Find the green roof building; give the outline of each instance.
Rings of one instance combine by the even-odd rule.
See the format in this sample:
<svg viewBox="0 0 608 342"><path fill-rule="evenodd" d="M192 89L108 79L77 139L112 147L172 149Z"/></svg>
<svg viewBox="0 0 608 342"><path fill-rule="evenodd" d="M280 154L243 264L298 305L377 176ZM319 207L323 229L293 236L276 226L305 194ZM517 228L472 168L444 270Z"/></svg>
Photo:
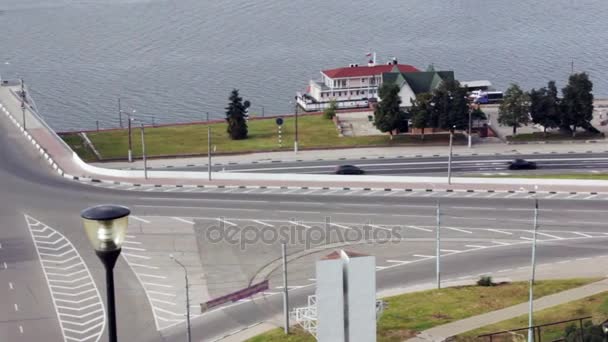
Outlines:
<svg viewBox="0 0 608 342"><path fill-rule="evenodd" d="M432 65L425 71L407 72L394 71L383 73L382 76L382 83L389 83L397 84L401 89L399 94L404 107L409 107L411 104L411 100L415 99L416 95L423 93L431 93L435 89L440 86L443 81L454 81L454 71L435 71Z"/></svg>

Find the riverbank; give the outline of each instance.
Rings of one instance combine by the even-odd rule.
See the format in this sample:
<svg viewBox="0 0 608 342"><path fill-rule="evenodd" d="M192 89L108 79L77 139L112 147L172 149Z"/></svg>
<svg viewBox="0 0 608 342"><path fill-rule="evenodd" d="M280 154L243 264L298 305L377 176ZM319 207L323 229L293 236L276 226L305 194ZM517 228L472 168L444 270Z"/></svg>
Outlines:
<svg viewBox="0 0 608 342"><path fill-rule="evenodd" d="M248 123L249 137L243 140L231 140L226 132L226 123L222 121L211 123L149 127L145 128L146 155L150 158L170 158L203 156L207 154L207 129L211 128L211 147L213 155L239 154L261 152L293 151L295 132L295 117L283 117L284 122L281 128L281 144L279 144L278 127L274 118L250 120ZM449 134L426 135L423 142L418 135L399 135L390 140L390 135L354 136L339 136L335 124L321 115L309 114L298 116L298 145L300 150L356 148L357 147L385 147L415 145L421 146L448 145ZM100 131L90 131L86 134L103 161L127 160L128 132L125 128ZM78 154L84 161L100 161L77 133L60 133L60 135ZM132 133L133 156L141 157L141 145L140 128L134 127ZM459 145L466 143L463 135L456 134L454 144Z"/></svg>

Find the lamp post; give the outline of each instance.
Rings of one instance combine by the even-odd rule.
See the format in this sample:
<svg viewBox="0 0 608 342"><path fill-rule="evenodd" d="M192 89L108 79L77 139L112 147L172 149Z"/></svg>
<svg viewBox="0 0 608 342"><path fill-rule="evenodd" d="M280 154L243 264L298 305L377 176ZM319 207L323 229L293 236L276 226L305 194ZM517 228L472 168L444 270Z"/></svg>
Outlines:
<svg viewBox="0 0 608 342"><path fill-rule="evenodd" d="M469 107L468 114L468 147L469 149L472 148L472 139L471 135L472 131L472 111L471 107Z"/></svg>
<svg viewBox="0 0 608 342"><path fill-rule="evenodd" d="M128 161L131 162L132 162L132 138L131 134L132 128L131 130L132 123L133 117L132 119L132 114L133 114L137 111L136 110L132 110L132 113L128 113L127 112L128 118Z"/></svg>
<svg viewBox="0 0 608 342"><path fill-rule="evenodd" d="M295 122L295 133L294 148L294 152L297 153L298 151L298 108L297 97L298 96L294 97L294 102Z"/></svg>
<svg viewBox="0 0 608 342"><path fill-rule="evenodd" d="M187 270L185 266L177 259L171 254L170 253L170 258L174 261L180 266L181 266L184 271L185 277L186 302L186 306L187 328L187 338L188 342L191 342L191 334L190 313L190 309L189 288L189 282Z"/></svg>
<svg viewBox="0 0 608 342"><path fill-rule="evenodd" d="M115 305L113 269L120 254L122 245L126 236L128 224L128 217L131 211L126 207L114 205L98 205L86 209L81 212L85 233L93 246L96 254L100 259L105 267L106 275L107 303L108 334L110 342L117 342Z"/></svg>
<svg viewBox="0 0 608 342"><path fill-rule="evenodd" d="M22 125L24 130L27 130L26 126L26 122L25 109L26 109L25 102L25 96L26 96L24 87L24 83L23 78L20 78L21 92L21 100L22 120Z"/></svg>
<svg viewBox="0 0 608 342"><path fill-rule="evenodd" d="M453 138L454 130L456 127L455 125L450 128L449 147L448 167L448 184L451 185L451 164L452 160L453 142Z"/></svg>

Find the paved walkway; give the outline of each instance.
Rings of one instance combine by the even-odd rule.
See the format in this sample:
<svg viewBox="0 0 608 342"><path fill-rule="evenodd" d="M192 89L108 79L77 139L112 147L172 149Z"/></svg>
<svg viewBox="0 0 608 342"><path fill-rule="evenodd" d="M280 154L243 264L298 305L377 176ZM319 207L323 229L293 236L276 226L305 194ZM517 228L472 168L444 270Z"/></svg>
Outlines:
<svg viewBox="0 0 608 342"><path fill-rule="evenodd" d="M431 341L443 341L450 337L473 330L523 315L528 314L528 303L526 302L514 306L472 317L454 322L423 331L415 338L407 340L412 342ZM538 311L587 297L607 291L608 291L608 278L597 282L544 297L534 301L534 310Z"/></svg>

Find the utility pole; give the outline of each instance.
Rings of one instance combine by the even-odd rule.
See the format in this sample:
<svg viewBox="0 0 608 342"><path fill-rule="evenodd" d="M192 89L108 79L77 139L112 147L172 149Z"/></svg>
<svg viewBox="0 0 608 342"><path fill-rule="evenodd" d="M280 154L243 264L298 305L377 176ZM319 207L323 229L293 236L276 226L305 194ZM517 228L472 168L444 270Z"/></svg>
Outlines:
<svg viewBox="0 0 608 342"><path fill-rule="evenodd" d="M187 338L188 342L191 342L191 334L190 313L190 309L189 288L189 282L187 270L185 266L171 254L170 256L172 260L174 260L177 264L183 268L185 277L186 302L186 307L187 329Z"/></svg>
<svg viewBox="0 0 608 342"><path fill-rule="evenodd" d="M473 108L469 107L468 114L468 147L469 149L472 148L472 139L471 135L472 131L472 109Z"/></svg>
<svg viewBox="0 0 608 342"><path fill-rule="evenodd" d="M451 185L451 164L452 160L453 142L453 137L455 126L453 126L450 130L449 145L449 149L448 168L448 184Z"/></svg>
<svg viewBox="0 0 608 342"><path fill-rule="evenodd" d="M295 116L295 133L294 148L294 152L297 153L298 151L298 110L297 95L294 99L295 104L294 108Z"/></svg>
<svg viewBox="0 0 608 342"><path fill-rule="evenodd" d="M262 116L263 118L265 114L265 110L264 106L261 106L262 112Z"/></svg>
<svg viewBox="0 0 608 342"><path fill-rule="evenodd" d="M209 113L207 110L206 115L206 121L208 124L209 120Z"/></svg>
<svg viewBox="0 0 608 342"><path fill-rule="evenodd" d="M440 206L439 201L437 201L436 212L436 220L437 224L436 229L436 277L437 289L441 289L441 283L440 260L441 254L440 255L441 249L440 228L441 224L440 217Z"/></svg>
<svg viewBox="0 0 608 342"><path fill-rule="evenodd" d="M533 288L535 279L536 245L537 241L538 219L538 200L539 199L535 198L534 223L533 238L532 245L531 268L531 275L529 287L529 318L528 323L529 327L528 332L528 342L534 342L533 314L533 302L534 298L533 293Z"/></svg>
<svg viewBox="0 0 608 342"><path fill-rule="evenodd" d="M128 162L132 163L132 138L131 134L132 118L130 114L128 116Z"/></svg>
<svg viewBox="0 0 608 342"><path fill-rule="evenodd" d="M25 96L24 82L22 78L20 79L21 87L21 100L22 120L22 124L23 128L26 132L27 129L26 126L26 120L25 111L26 107L25 106Z"/></svg>
<svg viewBox="0 0 608 342"><path fill-rule="evenodd" d="M118 108L119 120L119 124L120 128L123 128L122 115L121 103L121 99L122 98L118 97Z"/></svg>
<svg viewBox="0 0 608 342"><path fill-rule="evenodd" d="M284 321L284 333L289 335L289 309L288 286L287 271L286 248L286 244L282 243L282 248L283 270L283 299Z"/></svg>
<svg viewBox="0 0 608 342"><path fill-rule="evenodd" d="M142 155L144 166L144 173L145 179L148 179L147 166L147 161L145 149L144 127L144 126L143 122L142 124L141 122L141 135L142 151Z"/></svg>
<svg viewBox="0 0 608 342"><path fill-rule="evenodd" d="M208 130L207 134L208 140L208 180L210 181L212 180L211 169L211 128L212 127L208 126Z"/></svg>

